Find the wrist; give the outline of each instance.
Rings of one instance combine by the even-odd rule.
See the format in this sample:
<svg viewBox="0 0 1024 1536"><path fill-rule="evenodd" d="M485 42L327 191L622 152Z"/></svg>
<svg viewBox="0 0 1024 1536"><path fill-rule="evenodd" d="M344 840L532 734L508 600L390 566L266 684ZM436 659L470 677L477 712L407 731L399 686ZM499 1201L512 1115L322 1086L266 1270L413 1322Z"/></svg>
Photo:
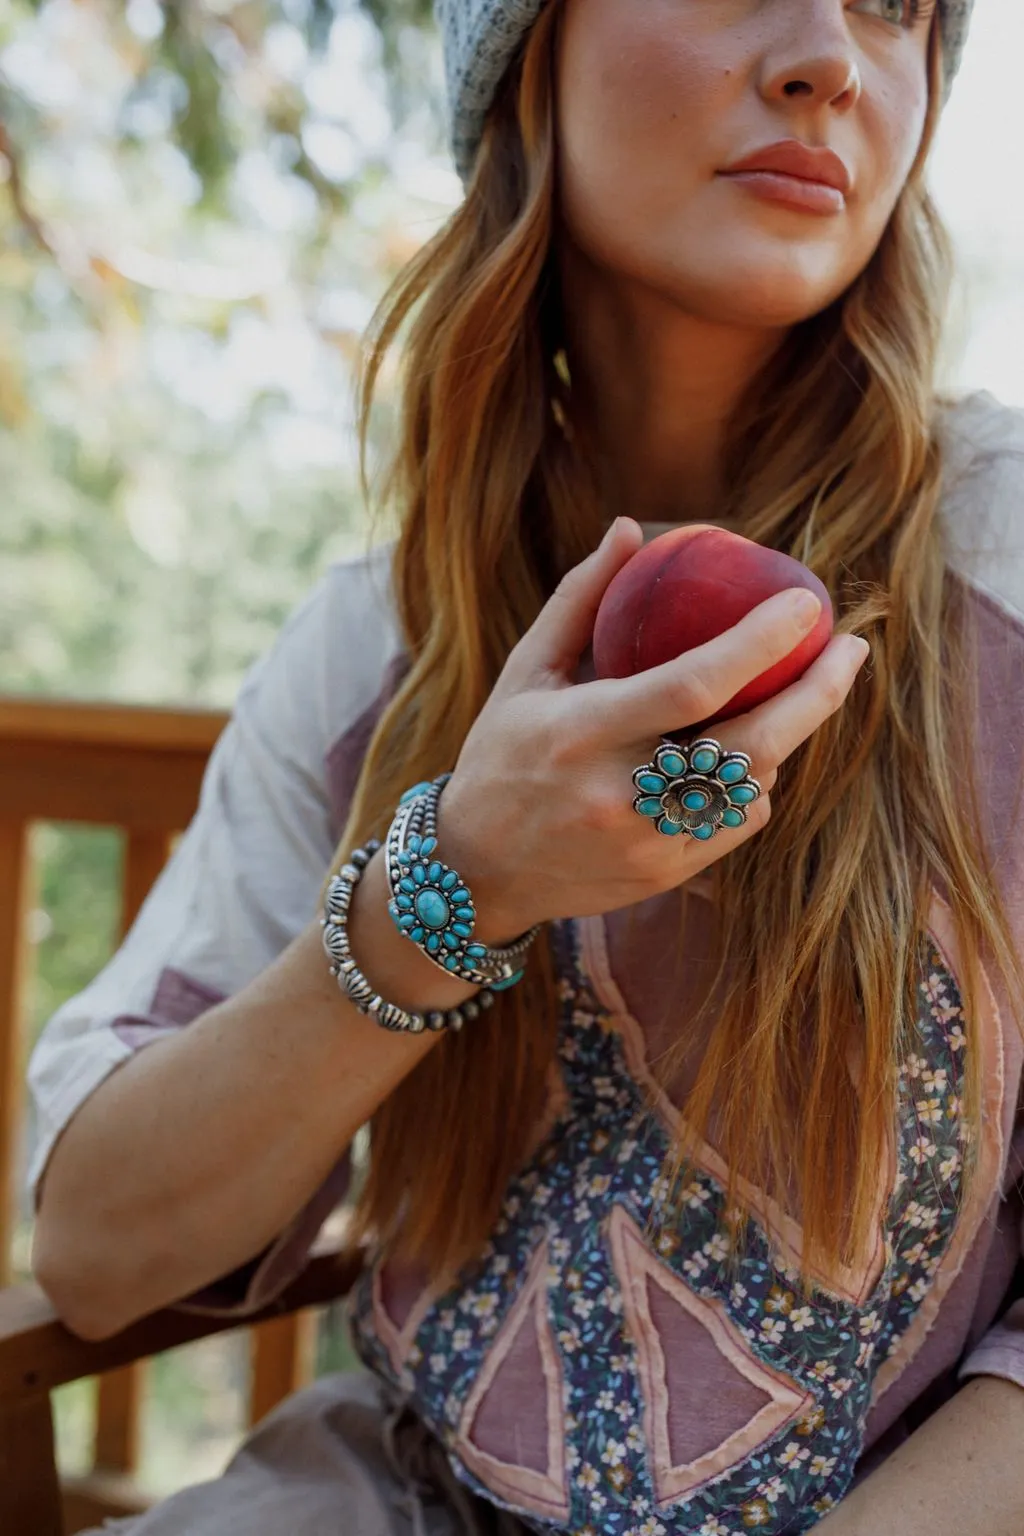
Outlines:
<svg viewBox="0 0 1024 1536"><path fill-rule="evenodd" d="M514 901L510 881L480 849L466 826L450 783L440 798L438 809L438 857L458 873L463 883L469 888L476 913L473 939L494 948L503 948L511 944L541 919L518 910Z"/></svg>

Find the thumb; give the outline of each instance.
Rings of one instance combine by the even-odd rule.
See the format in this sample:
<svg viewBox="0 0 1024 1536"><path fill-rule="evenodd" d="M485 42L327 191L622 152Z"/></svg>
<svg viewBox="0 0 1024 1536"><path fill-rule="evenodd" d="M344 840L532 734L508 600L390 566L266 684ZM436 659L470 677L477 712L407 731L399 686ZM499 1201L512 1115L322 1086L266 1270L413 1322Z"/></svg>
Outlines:
<svg viewBox="0 0 1024 1536"><path fill-rule="evenodd" d="M597 613L604 594L612 579L643 544L643 530L633 518L621 516L614 520L596 549L581 562L566 573L517 648L529 672L560 673L568 677L574 673L582 653L592 638Z"/></svg>

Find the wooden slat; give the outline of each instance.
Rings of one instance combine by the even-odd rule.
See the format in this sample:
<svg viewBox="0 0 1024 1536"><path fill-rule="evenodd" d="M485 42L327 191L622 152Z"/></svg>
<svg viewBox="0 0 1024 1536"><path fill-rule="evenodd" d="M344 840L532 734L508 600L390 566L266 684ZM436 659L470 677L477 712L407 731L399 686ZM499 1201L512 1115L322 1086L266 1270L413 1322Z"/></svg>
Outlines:
<svg viewBox="0 0 1024 1536"><path fill-rule="evenodd" d="M33 1394L17 1402L0 1403L0 1529L4 1536L64 1536L60 1493L55 1464L52 1419L49 1399L46 1394Z"/></svg>
<svg viewBox="0 0 1024 1536"><path fill-rule="evenodd" d="M131 1474L138 1466L140 1425L145 1369L143 1362L136 1362L100 1378L98 1385L93 1457L94 1470L103 1474ZM121 886L121 937L127 933L169 856L171 840L167 834L134 832L127 838Z"/></svg>
<svg viewBox="0 0 1024 1536"><path fill-rule="evenodd" d="M15 1205L15 1184L23 1093L21 1025L26 960L26 920L29 898L28 827L21 821L0 819L0 1284L8 1282L11 1272L11 1250Z"/></svg>
<svg viewBox="0 0 1024 1536"><path fill-rule="evenodd" d="M45 1295L35 1285L16 1286L0 1292L0 1403L21 1402L67 1382L102 1373L198 1339L258 1323L297 1309L325 1305L347 1294L363 1266L360 1252L330 1249L316 1251L309 1264L278 1301L246 1320L220 1314L209 1316L170 1307L140 1320L108 1340L82 1341L63 1326Z"/></svg>
<svg viewBox="0 0 1024 1536"><path fill-rule="evenodd" d="M129 749L145 748L160 751L209 753L227 721L226 713L218 710L181 710L8 696L0 699L0 741L54 741L73 753L82 744L104 744Z"/></svg>
<svg viewBox="0 0 1024 1536"><path fill-rule="evenodd" d="M251 1373L248 1412L250 1426L254 1425L295 1390L312 1379L316 1336L316 1315L307 1311L286 1316L261 1325L250 1332L250 1349Z"/></svg>
<svg viewBox="0 0 1024 1536"><path fill-rule="evenodd" d="M206 752L127 748L114 744L80 744L71 751L59 741L13 741L0 738L0 802L6 815L16 819L82 822L136 829L178 832L188 824L195 809L207 757Z"/></svg>

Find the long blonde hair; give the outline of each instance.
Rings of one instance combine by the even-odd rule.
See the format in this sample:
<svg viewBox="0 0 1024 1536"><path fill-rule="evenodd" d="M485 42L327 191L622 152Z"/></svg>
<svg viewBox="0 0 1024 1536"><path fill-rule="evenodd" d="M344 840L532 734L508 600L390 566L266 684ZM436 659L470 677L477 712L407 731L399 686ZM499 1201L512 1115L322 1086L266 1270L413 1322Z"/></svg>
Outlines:
<svg viewBox="0 0 1024 1536"><path fill-rule="evenodd" d="M715 1107L717 1144L731 1170L800 1205L806 1265L841 1262L865 1239L876 1206L878 1169L891 1135L897 1074L916 1019L917 945L934 879L945 885L964 961L960 984L967 1027L977 1018L978 956L987 947L1022 997L1024 981L963 773L971 714L972 649L937 515L943 463L934 418L934 381L950 264L946 239L921 177L941 98L937 28L932 28L931 105L920 154L875 255L839 302L794 330L735 413L726 458L733 476L723 513L744 535L802 559L830 589L840 629L866 634L873 656L850 701L782 766L769 825L714 868L721 919L722 995L686 1117L699 1132ZM555 358L562 340L552 253L555 201L553 62L560 5L554 0L541 14L494 104L465 201L401 274L376 314L362 388L363 443L382 365L401 331L405 363L399 438L388 489L402 519L394 554L395 592L409 669L380 716L354 795L341 849L385 829L403 788L452 766L507 657L565 571L592 550L608 521L577 440L561 429L573 406ZM357 1221L379 1241L449 1273L483 1246L543 1109L559 1014L552 955L537 943L522 984L502 995L486 1023L443 1039L375 1113ZM846 1053L858 1045L861 1091L852 1093ZM978 1103L978 1083L966 1084L967 1113Z"/></svg>

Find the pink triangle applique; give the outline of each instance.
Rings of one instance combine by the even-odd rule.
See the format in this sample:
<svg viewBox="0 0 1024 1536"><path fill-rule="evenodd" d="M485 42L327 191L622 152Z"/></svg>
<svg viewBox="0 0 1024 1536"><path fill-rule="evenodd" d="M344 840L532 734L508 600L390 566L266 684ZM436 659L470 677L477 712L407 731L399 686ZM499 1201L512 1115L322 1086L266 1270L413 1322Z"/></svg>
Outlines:
<svg viewBox="0 0 1024 1536"><path fill-rule="evenodd" d="M545 1239L533 1257L522 1288L492 1346L464 1406L453 1450L466 1467L486 1486L516 1510L566 1520L570 1514L563 1418L563 1375L557 1347L552 1336L547 1307L548 1245Z"/></svg>
<svg viewBox="0 0 1024 1536"><path fill-rule="evenodd" d="M753 1454L812 1406L814 1399L797 1381L758 1359L719 1301L697 1295L649 1250L638 1226L621 1206L615 1206L608 1224L612 1260L622 1289L624 1317L636 1351L643 1406L643 1424L656 1500L663 1507L678 1503Z"/></svg>

